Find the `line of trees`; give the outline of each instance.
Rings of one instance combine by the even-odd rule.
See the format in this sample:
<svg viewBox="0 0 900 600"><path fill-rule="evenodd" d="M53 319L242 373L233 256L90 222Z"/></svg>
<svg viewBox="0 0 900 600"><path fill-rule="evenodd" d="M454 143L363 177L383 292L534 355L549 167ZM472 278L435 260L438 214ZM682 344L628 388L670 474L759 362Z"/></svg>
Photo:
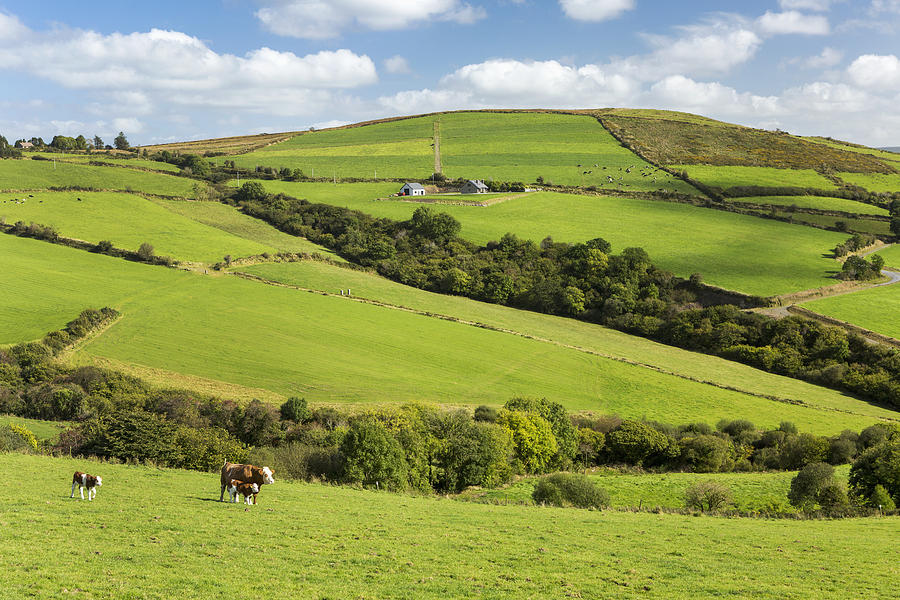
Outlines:
<svg viewBox="0 0 900 600"><path fill-rule="evenodd" d="M120 131L114 141L114 146L105 145L101 137L97 135L89 139L82 135L75 136L55 135L49 144L42 137L36 136L29 139L22 138L18 140L10 147L5 137L0 136L0 158L7 157L3 152L4 145L8 146L13 150L24 148L27 143L31 143L31 149L39 151L50 151L65 152L110 149L127 150L131 148L125 133ZM21 151L14 156L21 157Z"/></svg>
<svg viewBox="0 0 900 600"><path fill-rule="evenodd" d="M460 225L452 216L420 206L407 222L376 218L354 210L266 193L260 182L249 182L233 193L232 199L248 214L266 221L285 232L305 237L338 252L350 261L369 268L390 279L413 287L598 323L675 346L719 356L765 370L846 391L877 402L900 407L900 351L867 343L865 339L836 327L794 316L778 320L756 313L748 313L731 304L697 308L700 277L685 281L655 267L643 248L627 248L614 255L610 244L601 238L574 244L557 243L548 237L539 244L509 234L482 246L459 238Z"/></svg>

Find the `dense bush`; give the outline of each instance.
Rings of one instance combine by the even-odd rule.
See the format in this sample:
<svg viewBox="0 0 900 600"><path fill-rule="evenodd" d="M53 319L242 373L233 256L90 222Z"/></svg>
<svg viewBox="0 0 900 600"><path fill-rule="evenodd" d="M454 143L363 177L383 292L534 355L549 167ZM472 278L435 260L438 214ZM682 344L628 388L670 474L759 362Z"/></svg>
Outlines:
<svg viewBox="0 0 900 600"><path fill-rule="evenodd" d="M877 486L881 485L896 502L900 502L900 428L895 427L886 439L864 451L852 465L849 477L849 485L854 494L861 498L870 498L874 493Z"/></svg>
<svg viewBox="0 0 900 600"><path fill-rule="evenodd" d="M583 475L572 473L565 473L561 472L543 477L539 480L532 494L532 498L536 504L544 504L556 506L601 509L609 506L609 495L604 489L596 485Z"/></svg>
<svg viewBox="0 0 900 600"><path fill-rule="evenodd" d="M698 482L688 487L685 491L685 505L690 508L702 511L712 512L719 510L732 501L732 496L730 491L726 485L709 479L708 481Z"/></svg>
<svg viewBox="0 0 900 600"><path fill-rule="evenodd" d="M834 479L834 468L826 463L814 462L803 467L791 481L788 497L791 504L805 511L811 511L817 504L824 508L832 508L841 501L841 493Z"/></svg>

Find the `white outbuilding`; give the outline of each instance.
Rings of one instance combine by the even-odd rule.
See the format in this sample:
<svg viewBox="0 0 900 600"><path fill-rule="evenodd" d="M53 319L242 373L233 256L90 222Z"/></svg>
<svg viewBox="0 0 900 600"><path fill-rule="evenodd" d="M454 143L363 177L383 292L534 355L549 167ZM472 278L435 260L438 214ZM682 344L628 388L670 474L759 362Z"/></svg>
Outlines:
<svg viewBox="0 0 900 600"><path fill-rule="evenodd" d="M426 191L423 185L419 183L411 182L413 183L407 182L402 187L398 194L400 196L425 196Z"/></svg>

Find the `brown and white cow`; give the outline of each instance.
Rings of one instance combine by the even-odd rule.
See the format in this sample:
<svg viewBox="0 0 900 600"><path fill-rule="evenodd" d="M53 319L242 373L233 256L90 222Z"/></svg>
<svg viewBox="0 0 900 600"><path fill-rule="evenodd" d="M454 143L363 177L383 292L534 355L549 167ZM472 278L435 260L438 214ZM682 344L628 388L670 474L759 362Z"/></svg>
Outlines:
<svg viewBox="0 0 900 600"><path fill-rule="evenodd" d="M258 467L251 465L237 464L233 464L226 461L221 470L220 482L221 486L220 501L224 501L224 494L232 479L243 482L260 486L274 483L273 470L268 467Z"/></svg>
<svg viewBox="0 0 900 600"><path fill-rule="evenodd" d="M94 476L79 471L75 471L72 481L72 489L70 498L74 497L75 490L76 486L79 486L80 495L82 500L84 500L84 488L88 488L88 500L91 502L97 491L96 488L102 486L102 478L98 476Z"/></svg>
<svg viewBox="0 0 900 600"><path fill-rule="evenodd" d="M238 495L243 496L245 504L251 505L256 503L256 496L259 491L259 485L256 483L247 483L234 479L230 481L228 489L232 503L237 503L237 499Z"/></svg>

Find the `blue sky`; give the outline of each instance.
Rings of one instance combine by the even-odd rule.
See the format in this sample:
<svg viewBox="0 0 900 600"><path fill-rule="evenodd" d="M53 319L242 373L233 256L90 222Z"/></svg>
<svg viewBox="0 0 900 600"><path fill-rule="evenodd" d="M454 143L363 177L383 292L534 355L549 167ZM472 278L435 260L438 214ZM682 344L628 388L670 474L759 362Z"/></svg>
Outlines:
<svg viewBox="0 0 900 600"><path fill-rule="evenodd" d="M900 0L764 0L760 1L566 0L234 0L132 2L51 0L25 3L0 0L0 74L5 92L0 100L0 130L9 140L60 134L111 137L123 129L133 144L304 129L388 116L452 109L503 107L592 108L616 106L685 110L751 126L836 137L877 146L900 144Z"/></svg>

